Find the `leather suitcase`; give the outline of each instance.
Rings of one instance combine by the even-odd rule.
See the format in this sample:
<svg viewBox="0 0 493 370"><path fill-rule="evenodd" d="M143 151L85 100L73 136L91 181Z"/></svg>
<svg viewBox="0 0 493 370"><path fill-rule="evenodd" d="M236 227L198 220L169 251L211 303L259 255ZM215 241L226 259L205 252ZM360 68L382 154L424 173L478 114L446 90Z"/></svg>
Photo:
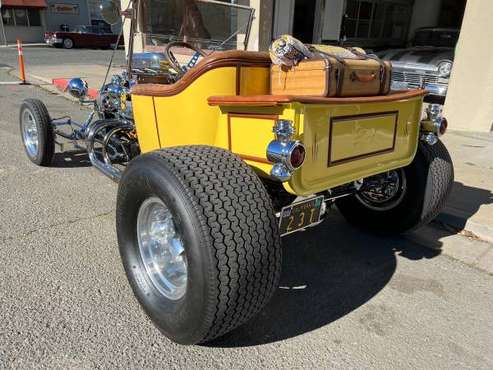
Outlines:
<svg viewBox="0 0 493 370"><path fill-rule="evenodd" d="M390 91L391 73L391 63L358 53L358 58L352 59L327 54L322 58L301 61L296 67L286 68L285 66L271 65L271 94L276 95L291 95L340 97L385 95Z"/></svg>

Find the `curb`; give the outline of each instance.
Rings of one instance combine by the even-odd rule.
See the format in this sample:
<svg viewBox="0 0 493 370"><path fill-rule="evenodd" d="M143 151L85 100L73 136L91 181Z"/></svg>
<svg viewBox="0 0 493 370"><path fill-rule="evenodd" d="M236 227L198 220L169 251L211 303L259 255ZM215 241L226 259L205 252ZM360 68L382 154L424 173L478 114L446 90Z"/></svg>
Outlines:
<svg viewBox="0 0 493 370"><path fill-rule="evenodd" d="M75 103L79 103L79 100L67 93L63 90L67 84L65 84L62 89L53 84L53 80L48 78L32 74L28 74L31 85L36 86L51 93L60 94L60 96L70 101ZM12 68L8 73L12 76L12 71L16 69ZM68 83L68 79L63 79L66 80Z"/></svg>
<svg viewBox="0 0 493 370"><path fill-rule="evenodd" d="M65 92L69 81L69 79L52 79L51 84L52 84L60 90L60 91ZM93 98L91 99L96 99L98 95L98 90L97 90L93 88L89 88L88 91L88 97ZM39 78L33 75L35 78L39 79Z"/></svg>
<svg viewBox="0 0 493 370"><path fill-rule="evenodd" d="M465 264L483 271L493 276L493 245L486 241L480 239L468 232L463 231L458 233L449 226L438 221L433 221L431 224L423 226L417 230L403 234L404 237L412 242L420 245L433 251L430 258L440 254L448 257Z"/></svg>
<svg viewBox="0 0 493 370"><path fill-rule="evenodd" d="M51 79L33 74L29 74L29 78L30 77L43 82L55 88L62 93L64 97L68 98L69 100L73 100L78 101L69 94L65 90L68 84L69 79ZM88 88L88 97L93 98L91 99L96 99L98 95L98 90L92 88ZM46 86L41 86L39 87L47 89Z"/></svg>
<svg viewBox="0 0 493 370"><path fill-rule="evenodd" d="M23 44L24 49L25 48L28 47L46 47L46 48L50 47L50 46L44 43L33 43L29 44ZM17 48L17 44L10 44L8 45L0 45L0 48Z"/></svg>
<svg viewBox="0 0 493 370"><path fill-rule="evenodd" d="M472 221L468 219L452 213L448 212L443 212L435 219L444 224L449 226L457 231L465 231L471 233L476 237L480 239L489 243L493 244L493 229L488 226Z"/></svg>
<svg viewBox="0 0 493 370"><path fill-rule="evenodd" d="M45 83L51 85L52 83L53 82L48 79L40 76L34 75L29 73L28 75L30 78L31 79L37 80Z"/></svg>
<svg viewBox="0 0 493 370"><path fill-rule="evenodd" d="M424 226L417 230L404 234L405 238L413 242L459 261L488 273L493 276L493 229L485 225L468 220L467 218L453 213L449 211L445 211L438 215L436 219L429 224Z"/></svg>

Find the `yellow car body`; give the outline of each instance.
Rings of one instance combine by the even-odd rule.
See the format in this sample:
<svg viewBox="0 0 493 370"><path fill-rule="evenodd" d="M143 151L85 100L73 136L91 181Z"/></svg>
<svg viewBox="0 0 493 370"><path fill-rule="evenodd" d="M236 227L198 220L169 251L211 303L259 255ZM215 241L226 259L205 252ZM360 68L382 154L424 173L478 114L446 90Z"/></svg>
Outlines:
<svg viewBox="0 0 493 370"><path fill-rule="evenodd" d="M208 145L227 149L241 157L263 177L269 177L273 164L267 159L266 150L270 142L274 139L273 126L278 119L292 120L296 131L293 139L299 140L306 147L306 158L303 166L294 172L292 177L283 184L287 192L298 195L309 195L353 181L407 165L413 161L417 148L424 91L419 90L378 97L348 98L326 98L269 95L269 66L263 53L243 52L217 52L211 61L205 60L174 86L146 84L137 85L133 90L132 101L139 144L143 153L162 148L186 145Z"/></svg>

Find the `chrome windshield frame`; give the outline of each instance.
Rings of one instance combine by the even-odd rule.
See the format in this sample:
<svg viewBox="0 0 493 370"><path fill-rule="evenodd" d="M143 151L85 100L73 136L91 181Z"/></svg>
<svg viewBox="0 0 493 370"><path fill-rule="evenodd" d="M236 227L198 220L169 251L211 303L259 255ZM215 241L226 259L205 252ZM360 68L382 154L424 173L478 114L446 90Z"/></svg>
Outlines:
<svg viewBox="0 0 493 370"><path fill-rule="evenodd" d="M137 25L139 19L143 21L139 14L142 0L131 0L130 2L132 10L130 21L130 26L127 61L127 69L129 78L132 78L132 62L135 39L135 35L139 27ZM208 3L235 9L241 9L248 10L250 14L247 22L245 25L246 28L245 33L245 38L243 42L243 50L247 50L250 38L253 21L255 18L255 9L249 6L236 4L226 3L215 0L195 0L202 3ZM229 40L240 33L242 31L242 27L228 37L223 43ZM213 53L216 50L212 50Z"/></svg>
<svg viewBox="0 0 493 370"><path fill-rule="evenodd" d="M250 15L248 21L246 25L244 45L244 50L247 50L253 22L255 18L255 9L251 7L243 5L228 3L223 2L215 0L196 0L204 3L211 3L232 8L242 9L250 11ZM231 38L235 36L242 31L239 29L229 37ZM227 41L228 39L224 40Z"/></svg>

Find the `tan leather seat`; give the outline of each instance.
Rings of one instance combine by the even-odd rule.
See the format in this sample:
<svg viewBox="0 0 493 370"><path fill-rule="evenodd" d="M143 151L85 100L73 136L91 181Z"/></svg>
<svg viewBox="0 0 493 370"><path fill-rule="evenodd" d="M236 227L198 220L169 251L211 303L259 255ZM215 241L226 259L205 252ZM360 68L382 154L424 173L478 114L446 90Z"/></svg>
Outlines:
<svg viewBox="0 0 493 370"><path fill-rule="evenodd" d="M242 51L234 50L230 51L215 52L206 57L198 63L198 65L189 70L180 80L173 84L168 85L164 84L140 84L135 86L132 90L132 94L147 96L172 96L178 94L195 81L200 76L210 70L222 67L261 66L267 67L271 65L271 61L268 53L262 52Z"/></svg>

